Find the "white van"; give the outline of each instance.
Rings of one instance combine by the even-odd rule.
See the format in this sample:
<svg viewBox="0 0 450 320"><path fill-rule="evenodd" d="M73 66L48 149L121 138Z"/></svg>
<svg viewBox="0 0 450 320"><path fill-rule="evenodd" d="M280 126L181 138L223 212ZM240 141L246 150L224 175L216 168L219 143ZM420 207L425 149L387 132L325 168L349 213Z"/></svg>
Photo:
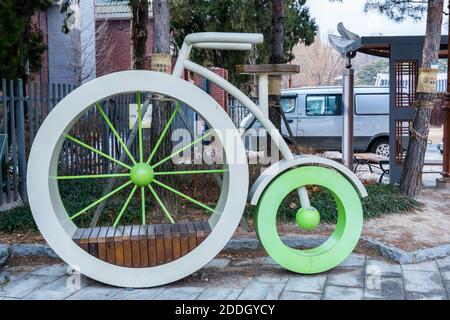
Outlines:
<svg viewBox="0 0 450 320"><path fill-rule="evenodd" d="M295 138L299 144L313 147L328 151L341 151L342 123L342 87L316 87L314 88L301 88L285 90L282 93L282 107ZM354 126L354 151L359 152L371 152L389 158L389 87L356 87L354 98L355 103ZM241 121L241 128L248 128L252 122L254 118L250 116ZM282 120L282 135L289 143L291 139L284 123ZM257 128L261 125L257 121L251 128Z"/></svg>

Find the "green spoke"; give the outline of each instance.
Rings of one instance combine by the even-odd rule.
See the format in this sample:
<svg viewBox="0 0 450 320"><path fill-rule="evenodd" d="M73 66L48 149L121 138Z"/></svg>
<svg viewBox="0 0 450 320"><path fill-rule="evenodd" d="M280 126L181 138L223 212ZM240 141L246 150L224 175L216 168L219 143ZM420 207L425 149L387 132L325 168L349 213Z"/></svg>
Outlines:
<svg viewBox="0 0 450 320"><path fill-rule="evenodd" d="M71 220L73 220L80 216L82 214L86 212L97 205L110 197L118 192L122 190L131 184L132 184L132 181L130 181L117 188L111 192L105 195L98 200L93 203L75 214L70 217Z"/></svg>
<svg viewBox="0 0 450 320"><path fill-rule="evenodd" d="M142 219L142 225L146 225L146 215L145 198L145 187L141 187L141 201Z"/></svg>
<svg viewBox="0 0 450 320"><path fill-rule="evenodd" d="M113 225L113 227L117 227L124 213L128 207L130 202L131 201L133 196L137 189L137 186L134 186L130 194L127 199L118 215L118 216L115 221Z"/></svg>
<svg viewBox="0 0 450 320"><path fill-rule="evenodd" d="M131 175L128 173L124 173L126 174L109 174L95 175L91 175L71 176L58 176L53 178L56 178L58 180L68 180L87 179L107 178L115 178L124 177L128 177Z"/></svg>
<svg viewBox="0 0 450 320"><path fill-rule="evenodd" d="M96 105L100 113L105 121L108 125L122 147L124 151L129 157L133 164L136 164L136 161L124 142L113 125L108 117L102 108L99 102L98 104L98 101Z"/></svg>
<svg viewBox="0 0 450 320"><path fill-rule="evenodd" d="M140 161L141 163L144 161L143 158L143 140L142 123L141 96L141 92L139 92L137 93L138 111L138 129L139 149Z"/></svg>
<svg viewBox="0 0 450 320"><path fill-rule="evenodd" d="M180 175L199 174L219 173L223 173L227 170L223 169L218 169L216 170L202 170L182 171L177 171L159 172L155 172L154 175L156 176L175 175Z"/></svg>
<svg viewBox="0 0 450 320"><path fill-rule="evenodd" d="M70 140L102 156L124 167L131 170L132 168L128 165L96 149L77 139L67 134L66 133L66 137Z"/></svg>
<svg viewBox="0 0 450 320"><path fill-rule="evenodd" d="M156 192L151 185L148 185L149 188L152 194L162 209L166 216L169 221L173 224L175 223L175 222L171 216L169 212L159 197Z"/></svg>
<svg viewBox="0 0 450 320"><path fill-rule="evenodd" d="M163 183L156 180L153 180L153 182L163 188L168 190L185 199L191 202L204 209L213 213L215 212L215 210L204 204L192 198L187 195L168 186Z"/></svg>
<svg viewBox="0 0 450 320"><path fill-rule="evenodd" d="M147 161L147 164L150 164L151 161L155 155L161 143L167 132L170 128L170 126L179 110L181 107L181 102L179 102L176 107L164 129L154 147Z"/></svg>
<svg viewBox="0 0 450 320"><path fill-rule="evenodd" d="M197 139L191 143L173 153L169 156L165 158L156 164L151 166L154 168L155 168L161 165L171 159L175 156L181 152L182 152L187 149L188 149L197 143L201 141L212 134L214 132L212 131L209 132Z"/></svg>

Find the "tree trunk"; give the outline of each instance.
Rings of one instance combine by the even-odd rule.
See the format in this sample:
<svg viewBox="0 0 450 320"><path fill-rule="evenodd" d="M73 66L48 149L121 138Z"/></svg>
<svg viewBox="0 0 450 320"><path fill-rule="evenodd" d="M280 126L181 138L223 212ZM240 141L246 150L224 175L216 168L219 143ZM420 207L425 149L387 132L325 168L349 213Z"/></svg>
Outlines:
<svg viewBox="0 0 450 320"><path fill-rule="evenodd" d="M148 36L147 27L148 23L149 9L149 4L148 0L130 0L130 5L132 13L131 30L131 38L132 48L131 52L132 58L132 68L136 70L141 70L145 69L146 49L146 44Z"/></svg>
<svg viewBox="0 0 450 320"><path fill-rule="evenodd" d="M272 0L272 44L271 55L269 59L269 63L274 64L279 64L283 63L284 51L284 0Z"/></svg>
<svg viewBox="0 0 450 320"><path fill-rule="evenodd" d="M416 196L420 193L422 184L422 172L427 145L432 109L437 97L436 92L421 92L418 91L416 98L416 108L413 120L410 129L410 138L403 169L400 186L402 194L410 196ZM443 10L444 0L428 0L427 25L423 51L422 68L430 68L434 65L438 64L441 35L441 31L443 16Z"/></svg>
<svg viewBox="0 0 450 320"><path fill-rule="evenodd" d="M271 54L269 58L269 64L279 64L283 63L284 49L283 51L284 43L284 0L272 0L272 15ZM269 77L269 118L277 129L281 132L281 114L280 110L281 104L281 77ZM268 142L268 151L275 162L279 158L272 154L272 141L269 135Z"/></svg>
<svg viewBox="0 0 450 320"><path fill-rule="evenodd" d="M152 68L154 71L167 72L171 72L170 41L170 13L169 2L166 0L153 0L153 17L154 21L153 42ZM168 122L171 115L174 109L173 103L165 101L158 101L153 101L151 146L154 146ZM157 152L152 162L155 163L163 159L172 153L171 130L169 130L159 147ZM169 210L171 214L176 215L178 206L174 194L159 187L157 191L162 200ZM166 184L176 188L176 180L175 176L162 176L157 178ZM174 165L171 161L167 161L162 166L158 167L158 171L174 171ZM161 61L157 65L153 63L157 58Z"/></svg>

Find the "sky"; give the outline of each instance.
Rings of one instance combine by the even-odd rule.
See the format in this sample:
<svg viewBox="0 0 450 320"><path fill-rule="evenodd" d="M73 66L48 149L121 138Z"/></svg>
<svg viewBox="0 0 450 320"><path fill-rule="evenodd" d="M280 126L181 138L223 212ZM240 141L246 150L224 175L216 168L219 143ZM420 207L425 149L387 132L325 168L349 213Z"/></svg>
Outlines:
<svg viewBox="0 0 450 320"><path fill-rule="evenodd" d="M396 23L377 13L372 11L367 14L363 12L363 6L366 0L344 0L343 3L334 3L327 0L310 0L306 3L310 8L311 16L315 18L321 33L326 35L332 32L337 34L336 27L339 22L343 22L347 29L362 36L391 35L421 35L425 34L425 22L426 18L419 22L413 22L411 19L401 23Z"/></svg>

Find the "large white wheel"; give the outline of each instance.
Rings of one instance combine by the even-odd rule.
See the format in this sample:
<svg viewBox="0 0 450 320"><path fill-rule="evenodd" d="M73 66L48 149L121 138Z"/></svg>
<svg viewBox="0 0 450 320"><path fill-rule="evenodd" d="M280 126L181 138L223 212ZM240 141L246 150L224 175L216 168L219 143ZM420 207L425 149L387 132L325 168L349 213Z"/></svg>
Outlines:
<svg viewBox="0 0 450 320"><path fill-rule="evenodd" d="M178 280L191 274L205 265L220 252L232 236L239 223L246 203L248 188L248 168L243 144L236 129L231 120L217 102L199 88L181 79L165 74L146 71L127 71L108 75L92 81L80 87L64 98L47 117L36 137L29 156L27 183L30 204L37 226L52 249L67 263L79 269L84 275L107 284L124 287L148 287L162 285ZM87 109L103 99L119 94L138 91L158 93L171 97L188 105L196 112L206 119L211 128L221 133L217 137L223 146L227 169L223 174L223 182L219 200L215 209L209 220L212 230L209 236L195 249L179 259L159 266L143 268L129 268L110 264L91 255L74 243L72 237L77 228L65 208L59 192L56 176L60 154L66 135L74 124L84 113Z"/></svg>

